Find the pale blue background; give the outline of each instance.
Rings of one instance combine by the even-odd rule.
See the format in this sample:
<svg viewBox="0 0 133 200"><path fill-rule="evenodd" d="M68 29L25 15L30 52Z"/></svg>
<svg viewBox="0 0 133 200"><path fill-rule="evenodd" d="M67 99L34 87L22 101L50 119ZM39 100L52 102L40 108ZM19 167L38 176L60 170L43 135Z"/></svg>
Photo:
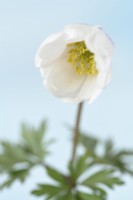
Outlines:
<svg viewBox="0 0 133 200"><path fill-rule="evenodd" d="M91 105L85 104L84 113L82 121L82 128L89 131L102 138L113 137L118 147L133 147L133 56L133 0L54 0L0 0L0 25L2 32L0 40L0 138L6 138L12 141L17 140L19 136L19 127L21 122L25 121L37 125L41 119L45 118L49 120L49 133L48 137L57 137L58 143L51 148L55 155L48 160L60 169L64 168L69 157L70 147L69 141L70 135L63 126L65 122L72 124L74 123L76 105L65 104L51 95L43 88L41 75L34 65L34 59L36 51L42 40L50 34L59 31L63 29L64 25L72 23L87 23L97 25L101 25L110 35L113 39L116 47L113 62L113 79L109 86L95 102ZM0 200L16 199L23 200L32 200L37 199L27 193L33 188L36 182L41 182L46 180L45 175L43 178L43 170L39 168L32 172L31 176L24 186L17 182L8 190L4 190L0 195ZM109 200L129 200L133 199L133 179L126 177L127 184L109 193Z"/></svg>

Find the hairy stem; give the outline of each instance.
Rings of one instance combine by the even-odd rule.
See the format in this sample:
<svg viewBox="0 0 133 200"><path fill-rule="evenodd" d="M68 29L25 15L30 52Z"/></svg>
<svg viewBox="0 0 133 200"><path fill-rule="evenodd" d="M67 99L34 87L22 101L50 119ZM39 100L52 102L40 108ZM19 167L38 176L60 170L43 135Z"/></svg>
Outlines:
<svg viewBox="0 0 133 200"><path fill-rule="evenodd" d="M76 121L74 131L73 143L72 154L71 162L73 163L75 159L78 142L79 136L79 128L81 117L82 110L83 106L83 102L79 104L76 117Z"/></svg>

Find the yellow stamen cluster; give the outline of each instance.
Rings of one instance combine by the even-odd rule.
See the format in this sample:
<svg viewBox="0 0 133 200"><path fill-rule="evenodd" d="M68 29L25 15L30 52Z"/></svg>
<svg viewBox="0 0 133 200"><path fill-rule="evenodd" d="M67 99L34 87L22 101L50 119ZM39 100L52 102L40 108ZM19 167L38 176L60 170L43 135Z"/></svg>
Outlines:
<svg viewBox="0 0 133 200"><path fill-rule="evenodd" d="M79 42L70 43L67 45L68 49L68 60L67 60L72 66L73 67L74 67L78 75L80 75L80 76L84 74L90 75L94 75L98 74L98 70L96 68L96 63L94 57L94 53L93 53L87 49L86 45L85 45L84 41Z"/></svg>

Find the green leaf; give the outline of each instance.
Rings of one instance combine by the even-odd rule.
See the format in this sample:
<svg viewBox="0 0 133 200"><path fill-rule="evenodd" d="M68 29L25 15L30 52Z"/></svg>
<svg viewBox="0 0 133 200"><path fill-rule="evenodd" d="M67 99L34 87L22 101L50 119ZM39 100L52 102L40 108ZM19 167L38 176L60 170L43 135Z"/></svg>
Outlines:
<svg viewBox="0 0 133 200"><path fill-rule="evenodd" d="M113 151L113 145L114 147L112 140L110 140L110 139L106 141L104 147L105 151L103 152L105 152L105 156L107 156L111 153L112 155Z"/></svg>
<svg viewBox="0 0 133 200"><path fill-rule="evenodd" d="M80 133L79 141L82 146L85 147L86 150L88 151L95 152L96 148L98 144L98 140L95 138L86 134Z"/></svg>
<svg viewBox="0 0 133 200"><path fill-rule="evenodd" d="M97 186L91 186L91 188L93 191L93 193L103 198L104 199L106 199L107 193L104 189Z"/></svg>
<svg viewBox="0 0 133 200"><path fill-rule="evenodd" d="M8 142L3 142L1 143L2 153L0 155L0 163L6 167L7 169L14 164L23 162L27 162L27 156L24 150L25 149L22 149L20 145L16 144L12 144Z"/></svg>
<svg viewBox="0 0 133 200"><path fill-rule="evenodd" d="M93 156L93 164L97 164L111 166L115 168L121 172L123 173L127 173L131 175L133 175L133 162L130 162L130 157L132 160L133 156L133 150L119 150L119 151L115 149L112 141L110 140L106 140L108 141L105 141L103 146L104 148L104 150L103 155L100 156L95 154L95 156Z"/></svg>
<svg viewBox="0 0 133 200"><path fill-rule="evenodd" d="M88 159L88 154L83 154L85 155L80 156L77 161L76 166L77 171L76 169L77 172L77 176L78 174L77 178L78 177L89 168Z"/></svg>
<svg viewBox="0 0 133 200"><path fill-rule="evenodd" d="M53 179L61 184L66 184L66 179L65 175L64 175L51 167L47 166L46 165L46 169L49 176Z"/></svg>
<svg viewBox="0 0 133 200"><path fill-rule="evenodd" d="M18 180L22 182L24 182L24 181L27 177L29 173L29 169L20 169L22 170L17 170L11 171L9 172L7 180L3 182L0 186L0 189L2 189L6 187L10 187L14 181Z"/></svg>
<svg viewBox="0 0 133 200"><path fill-rule="evenodd" d="M44 158L47 153L46 146L45 147L46 141L44 144L44 139L46 128L46 123L42 122L40 126L36 129L30 126L26 125L26 124L22 126L21 133L21 137L22 137L19 143L4 142L0 142L0 173L2 173L7 174L7 178L2 184L1 188L8 187L17 179L21 181L22 183L28 176L29 172L33 166L40 164L42 165Z"/></svg>
<svg viewBox="0 0 133 200"><path fill-rule="evenodd" d="M57 200L77 200L74 194L71 194L73 193L69 191L65 194L61 195L60 196L55 199Z"/></svg>
<svg viewBox="0 0 133 200"><path fill-rule="evenodd" d="M11 178L3 182L0 186L0 190L1 190L6 187L9 187L13 184L11 183L15 180L12 180Z"/></svg>
<svg viewBox="0 0 133 200"><path fill-rule="evenodd" d="M88 153L86 153L78 157L77 158L74 164L74 167L70 162L69 164L69 168L71 176L75 179L73 180L77 180L89 167L88 158L89 158Z"/></svg>
<svg viewBox="0 0 133 200"><path fill-rule="evenodd" d="M32 194L36 196L48 195L46 196L49 197L53 197L57 195L59 195L60 191L61 193L63 189L61 188L63 187L56 186L45 184L39 184L38 187L38 189L32 191Z"/></svg>
<svg viewBox="0 0 133 200"><path fill-rule="evenodd" d="M130 158L133 158L133 150L123 150L117 151L114 147L112 140L106 140L105 142L101 143L101 147L105 150L104 151L102 155L99 155L97 151L97 146L100 145L100 144L99 140L91 136L86 135L81 133L80 135L80 139L79 141L82 146L85 147L86 152L88 152L90 157L92 158L92 165L105 165L117 168L117 170L123 173L127 173L131 175L133 175L133 162L130 162Z"/></svg>
<svg viewBox="0 0 133 200"><path fill-rule="evenodd" d="M121 179L115 176L114 175L114 170L100 170L89 177L80 184L82 184L91 188L92 186L92 189L95 185L96 187L98 183L100 183L110 188L113 188L114 185L121 185L123 184L123 180L122 182Z"/></svg>
<svg viewBox="0 0 133 200"><path fill-rule="evenodd" d="M78 196L82 199L80 200L104 200L104 199L96 195L84 193L78 192Z"/></svg>
<svg viewBox="0 0 133 200"><path fill-rule="evenodd" d="M35 156L36 156L42 160L44 156L46 153L45 148L44 150L44 145L43 141L44 135L46 131L46 123L44 122L43 121L38 129L36 129L25 124L22 125L22 130L21 135L22 133L22 139L23 139L22 141L24 145L28 152L34 155Z"/></svg>

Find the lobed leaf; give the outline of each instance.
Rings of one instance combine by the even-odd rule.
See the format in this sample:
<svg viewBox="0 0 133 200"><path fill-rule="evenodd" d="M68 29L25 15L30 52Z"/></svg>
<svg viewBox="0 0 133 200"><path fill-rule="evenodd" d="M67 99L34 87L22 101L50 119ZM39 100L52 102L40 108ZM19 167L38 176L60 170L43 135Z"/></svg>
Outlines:
<svg viewBox="0 0 133 200"><path fill-rule="evenodd" d="M84 193L78 192L78 196L82 199L80 200L104 200L104 199L96 195Z"/></svg>
<svg viewBox="0 0 133 200"><path fill-rule="evenodd" d="M47 152L46 147L44 140L45 133L46 129L46 122L42 122L38 128L36 129L25 124L22 126L21 133L21 138L20 143L15 144L10 142L1 142L0 145L1 150L0 153L0 173L4 173L8 175L6 180L2 183L1 188L8 187L13 184L14 181L18 179L22 182L26 179L32 167L36 166L34 165L42 164L45 156L46 156Z"/></svg>
<svg viewBox="0 0 133 200"><path fill-rule="evenodd" d="M66 179L65 175L64 175L60 172L51 167L47 166L46 165L46 169L49 176L54 180L61 184L66 184Z"/></svg>
<svg viewBox="0 0 133 200"><path fill-rule="evenodd" d="M55 195L59 195L62 191L63 190L62 187L58 186L56 186L45 184L39 184L38 187L38 189L32 191L32 194L36 196L42 196L46 195L48 197L46 198L51 198L57 196Z"/></svg>
<svg viewBox="0 0 133 200"><path fill-rule="evenodd" d="M113 188L114 185L121 185L123 184L123 180L122 182L121 179L115 176L114 175L114 170L101 170L97 172L88 177L88 178L81 183L82 184L91 188L92 186L92 189L95 185L96 187L98 183L102 184L110 188Z"/></svg>

